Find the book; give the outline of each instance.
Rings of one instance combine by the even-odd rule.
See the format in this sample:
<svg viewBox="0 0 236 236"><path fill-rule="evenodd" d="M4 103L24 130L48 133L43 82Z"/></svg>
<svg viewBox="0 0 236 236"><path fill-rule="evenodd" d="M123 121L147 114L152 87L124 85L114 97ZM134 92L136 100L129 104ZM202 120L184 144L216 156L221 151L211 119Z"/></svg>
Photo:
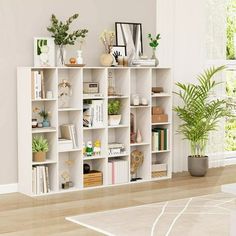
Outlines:
<svg viewBox="0 0 236 236"><path fill-rule="evenodd" d="M32 192L35 196L37 194L36 181L36 169L34 166L32 169Z"/></svg>
<svg viewBox="0 0 236 236"><path fill-rule="evenodd" d="M45 89L45 81L44 74L43 70L40 71L41 77L41 98L44 99L46 98Z"/></svg>
<svg viewBox="0 0 236 236"><path fill-rule="evenodd" d="M61 138L68 140L72 140L73 146L75 149L77 146L77 140L75 128L74 124L65 124L60 126L61 134Z"/></svg>

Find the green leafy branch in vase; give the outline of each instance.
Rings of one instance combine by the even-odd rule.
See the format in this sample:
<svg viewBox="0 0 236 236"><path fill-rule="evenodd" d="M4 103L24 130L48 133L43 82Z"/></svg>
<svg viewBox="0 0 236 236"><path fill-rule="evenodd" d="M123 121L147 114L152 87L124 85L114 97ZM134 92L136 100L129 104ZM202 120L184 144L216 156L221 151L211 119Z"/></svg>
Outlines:
<svg viewBox="0 0 236 236"><path fill-rule="evenodd" d="M148 37L149 41L150 39L149 45L152 49L153 47L153 50L155 50L159 44L159 42L157 42L161 39L160 34L157 34L154 38L149 32Z"/></svg>

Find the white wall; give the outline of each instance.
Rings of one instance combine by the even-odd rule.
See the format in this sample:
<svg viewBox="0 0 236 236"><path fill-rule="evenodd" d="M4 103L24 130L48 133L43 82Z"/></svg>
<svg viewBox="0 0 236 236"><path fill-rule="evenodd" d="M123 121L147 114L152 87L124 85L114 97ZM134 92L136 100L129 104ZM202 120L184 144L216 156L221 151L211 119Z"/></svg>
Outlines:
<svg viewBox="0 0 236 236"><path fill-rule="evenodd" d="M207 31L206 10L206 0L175 0L174 21L173 25L174 27L174 39L173 62L173 66L174 82L180 81L181 82L196 82L196 75L200 73L205 68L206 62L206 35ZM174 139L174 172L182 171L187 169L187 157L189 153L189 148L187 142L182 140L180 135L175 134ZM174 130L176 130L180 122L174 114ZM178 99L174 96L174 105L178 104Z"/></svg>
<svg viewBox="0 0 236 236"><path fill-rule="evenodd" d="M94 65L98 65L98 58L102 51L102 47L98 39L100 32L104 29L114 28L114 22L118 21L139 22L143 23L144 49L148 54L152 53L148 49L146 38L147 33L151 32L155 32L155 27L156 13L155 0L127 0L69 0L43 0L39 1L29 0L0 0L0 27L1 31L0 42L0 79L1 83L0 104L1 115L0 116L0 129L1 133L0 140L0 148L1 152L0 157L1 161L0 170L0 185L17 182L17 146L16 95L16 67L24 65L30 66L33 62L33 44L32 38L36 36L48 36L46 28L49 24L49 18L53 12L59 17L64 19L76 12L80 13L78 25L89 29L89 35L84 50L84 56L87 64Z"/></svg>

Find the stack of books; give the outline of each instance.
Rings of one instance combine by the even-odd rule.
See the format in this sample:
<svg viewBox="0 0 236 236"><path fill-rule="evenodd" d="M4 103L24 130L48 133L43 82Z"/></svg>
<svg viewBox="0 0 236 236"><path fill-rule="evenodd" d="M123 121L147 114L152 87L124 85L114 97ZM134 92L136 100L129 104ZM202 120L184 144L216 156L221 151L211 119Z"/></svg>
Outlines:
<svg viewBox="0 0 236 236"><path fill-rule="evenodd" d="M128 170L128 161L120 159L116 159L114 160L109 160L108 165L108 184L110 185L115 184L126 183L129 181Z"/></svg>
<svg viewBox="0 0 236 236"><path fill-rule="evenodd" d="M125 145L121 143L109 143L108 146L108 152L110 156L115 155L121 154L125 153Z"/></svg>
<svg viewBox="0 0 236 236"><path fill-rule="evenodd" d="M159 151L168 150L169 144L168 142L169 138L169 132L167 128L154 128L152 131L152 151Z"/></svg>
<svg viewBox="0 0 236 236"><path fill-rule="evenodd" d="M43 71L32 71L31 74L31 96L33 100L45 99L45 91L44 78Z"/></svg>
<svg viewBox="0 0 236 236"><path fill-rule="evenodd" d="M104 104L103 100L90 100L89 103L85 103L84 105L83 112L83 126L86 127L101 127L105 124L103 124L104 120L103 116L104 110Z"/></svg>
<svg viewBox="0 0 236 236"><path fill-rule="evenodd" d="M50 191L49 177L49 173L48 166L36 166L32 168L32 191L34 195L44 194L45 193L49 193Z"/></svg>
<svg viewBox="0 0 236 236"><path fill-rule="evenodd" d="M150 66L155 66L155 59L135 59L132 61L132 65L137 66L148 66L152 67Z"/></svg>
<svg viewBox="0 0 236 236"><path fill-rule="evenodd" d="M65 140L72 140L73 146L73 148L77 148L77 139L76 135L75 128L74 124L63 124L65 125L61 125L60 128L61 134L61 138Z"/></svg>

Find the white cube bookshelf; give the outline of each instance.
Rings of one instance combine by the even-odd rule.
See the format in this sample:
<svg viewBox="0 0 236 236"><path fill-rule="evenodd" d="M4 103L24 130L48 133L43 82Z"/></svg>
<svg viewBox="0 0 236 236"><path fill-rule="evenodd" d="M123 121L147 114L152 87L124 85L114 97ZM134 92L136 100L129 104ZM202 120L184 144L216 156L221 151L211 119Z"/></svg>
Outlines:
<svg viewBox="0 0 236 236"><path fill-rule="evenodd" d="M172 77L170 68L128 67L107 68L103 67L70 68L64 67L42 68L26 67L18 67L17 72L18 135L18 160L19 192L33 196L32 187L32 167L40 165L49 167L50 193L57 193L69 191L73 191L85 189L83 185L83 164L86 163L90 165L91 169L102 171L103 175L103 184L95 188L108 186L108 160L120 159L128 161L130 167L130 153L134 150L142 151L144 155L144 161L137 174L142 180L134 182L129 181L126 185L146 181L159 180L167 178L171 178L172 166ZM104 111L103 112L103 125L100 127L83 127L83 105L86 100L95 100L103 100ZM32 99L31 94L31 72L41 70L44 72L45 90L51 90L54 96L49 99L45 98L41 99ZM77 146L69 150L59 151L59 144L58 139L61 135L60 126L67 123L74 124L76 136ZM32 157L32 138L35 136L42 136L48 138L49 146L46 162L38 163L33 162ZM32 114L35 107L44 108L51 112L50 121L51 126L48 128L32 128L31 125ZM168 150L152 151L152 128L168 128ZM122 119L120 125L114 126L108 126L108 118L107 107L110 99L119 99L121 102L121 109ZM63 108L59 107L58 93L58 84L63 80L68 80L72 85L72 94L69 102L69 106ZM97 139L101 141L101 155L90 157L83 157L83 144L90 140L94 143ZM168 115L168 122L152 123L152 106L161 106ZM142 143L131 143L130 138L130 124L131 112L135 117L135 127L141 131L142 137ZM83 82L98 82L100 97L96 97L92 94L88 96L83 94ZM109 155L108 146L112 142L125 143L125 152L120 154ZM158 177L152 178L152 167L159 164L166 164L167 168L167 175L163 177ZM70 179L73 183L73 187L68 189L62 189L62 172L67 171L70 175ZM114 85L120 96L108 96L108 76L113 76ZM148 106L133 106L132 101L133 94L137 94L148 101ZM152 87L163 87L164 92L159 94L152 94ZM131 180L130 169L128 175Z"/></svg>

